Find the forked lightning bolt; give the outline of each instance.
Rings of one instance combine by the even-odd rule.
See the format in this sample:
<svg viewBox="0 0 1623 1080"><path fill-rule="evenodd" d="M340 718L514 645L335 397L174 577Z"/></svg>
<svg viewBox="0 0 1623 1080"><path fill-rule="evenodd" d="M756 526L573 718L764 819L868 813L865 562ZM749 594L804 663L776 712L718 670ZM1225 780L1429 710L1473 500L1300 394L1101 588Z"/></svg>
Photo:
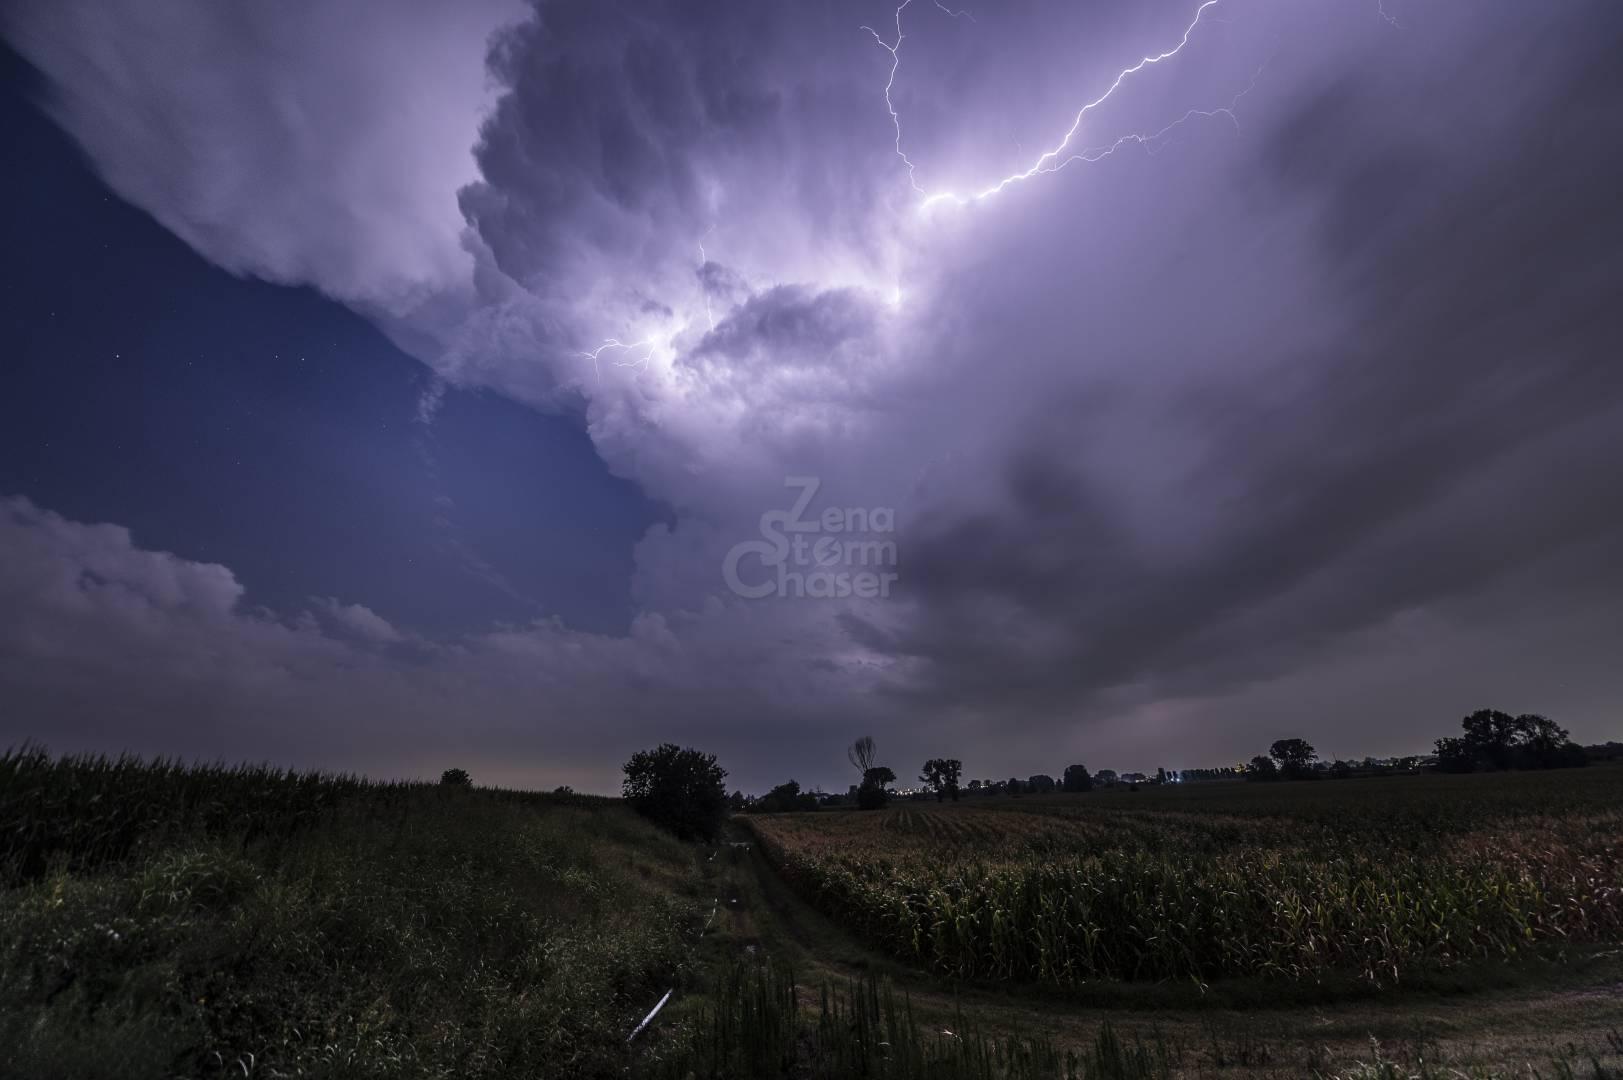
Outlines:
<svg viewBox="0 0 1623 1080"><path fill-rule="evenodd" d="M902 29L902 14L914 0L904 0L895 10L895 41L888 44L874 28L865 25L860 28L869 33L880 47L890 53L892 61L884 92L885 102L895 130L895 152L907 167L911 186L921 195L928 194L917 183L915 166L903 149L901 120L891 96L900 63L900 48L905 36ZM971 22L975 21L967 11L950 9L939 0L934 0L934 7L953 18L967 18Z"/></svg>
<svg viewBox="0 0 1623 1080"><path fill-rule="evenodd" d="M1104 91L1077 111L1069 128L1054 148L1043 153L1028 168L1008 175L985 189L968 193L951 191L927 192L917 183L915 167L901 147L901 122L892 102L891 94L900 60L900 47L904 36L901 27L902 13L912 0L905 0L896 10L897 35L894 44L887 45L871 28L866 28L879 44L891 52L893 60L885 91L885 99L897 131L897 153L907 165L913 188L924 196L921 208L948 201L963 204L982 200L1001 192L1009 186L1045 172L1053 172L1075 161L1098 160L1128 142L1147 143L1194 116L1226 115L1233 121L1232 107L1210 110L1191 110L1182 118L1155 135L1125 136L1107 147L1068 152L1087 115L1110 99L1130 76L1178 55L1187 44L1208 10L1218 5L1222 0L1205 0L1197 7L1176 44L1162 52L1143 56L1134 64L1119 71Z"/></svg>
<svg viewBox="0 0 1623 1080"><path fill-rule="evenodd" d="M600 378L599 358L608 350L623 350L629 352L640 349L647 350L640 358L613 362L616 367L645 368L660 345L656 339L649 338L634 342L624 342L611 338L593 350L582 352L582 356L593 361L594 370Z"/></svg>
<svg viewBox="0 0 1623 1080"><path fill-rule="evenodd" d="M915 0L902 0L894 10L894 36L889 40L872 26L861 26L891 58L882 96L894 130L894 152L906 168L911 189L921 197L920 210L945 202L964 205L984 200L1039 174L1055 172L1075 162L1090 163L1102 160L1131 143L1151 153L1171 132L1193 119L1222 117L1238 126L1236 108L1240 100L1251 91L1261 73L1260 67L1247 86L1222 107L1193 108L1157 131L1125 134L1110 142L1091 147L1072 148L1089 114L1110 100L1132 76L1180 55L1210 10L1224 0L1202 0L1171 47L1144 56L1117 72L1100 94L1080 106L1060 140L1029 165L977 191L929 191L919 183L917 166L904 147L903 124L893 96L901 62L901 48L905 40L904 15ZM669 338L650 337L628 343L612 337L584 355L598 368L600 357L611 351L625 353L629 358L613 362L619 367L646 368ZM930 0L936 9L951 18L975 21L969 12L948 7L942 0ZM716 326L709 290L705 287L705 314L712 331ZM709 261L703 242L709 231L697 241L701 272ZM1376 0L1380 17L1395 26L1399 23L1384 9L1384 0Z"/></svg>
<svg viewBox="0 0 1623 1080"><path fill-rule="evenodd" d="M1255 84L1257 77L1226 106L1212 109L1192 109L1156 133L1126 135L1102 146L1072 152L1070 148L1088 114L1109 100L1129 77L1180 54L1208 11L1223 0L1202 0L1175 44L1163 51L1147 55L1117 73L1105 90L1078 110L1069 128L1054 148L1043 153L1028 168L1005 176L990 186L974 192L941 191L928 192L918 183L916 166L903 148L902 124L892 96L900 64L900 50L905 37L901 18L913 0L904 0L895 10L895 38L889 43L872 27L862 26L893 58L884 88L884 99L895 130L895 152L907 168L911 188L924 197L920 205L921 210L944 201L962 205L985 199L1038 174L1054 172L1074 162L1090 163L1106 158L1127 143L1135 143L1153 151L1155 142L1187 121L1197 117L1210 118L1222 116L1237 124L1235 105ZM1400 27L1398 20L1386 11L1383 0L1377 0L1378 15L1393 27ZM949 16L967 16L967 12L953 11L937 0L934 5Z"/></svg>
<svg viewBox="0 0 1623 1080"><path fill-rule="evenodd" d="M663 340L657 336L650 336L639 340L627 342L614 338L606 339L594 349L581 352L581 356L592 361L596 377L601 378L600 361L604 354L612 350L631 354L630 359L613 361L615 367L646 369L663 345L669 345L669 337ZM703 241L715 230L713 224L697 241L699 257L699 272L703 272L709 261ZM705 310L710 330L714 331L716 327L708 285L701 281L704 294ZM687 324L685 320L677 332L686 329ZM641 356L634 355L641 349Z"/></svg>
<svg viewBox="0 0 1623 1080"><path fill-rule="evenodd" d="M1219 116L1225 117L1238 131L1239 123L1236 111L1239 101L1253 90L1262 71L1260 67L1246 87L1234 96L1228 105L1210 109L1191 109L1177 119L1152 133L1134 133L1121 136L1109 144L1079 151L1045 171L1055 171L1073 162L1092 163L1108 157L1127 144L1135 144L1143 147L1148 154L1153 156L1160 141L1187 122L1195 118L1214 119Z"/></svg>

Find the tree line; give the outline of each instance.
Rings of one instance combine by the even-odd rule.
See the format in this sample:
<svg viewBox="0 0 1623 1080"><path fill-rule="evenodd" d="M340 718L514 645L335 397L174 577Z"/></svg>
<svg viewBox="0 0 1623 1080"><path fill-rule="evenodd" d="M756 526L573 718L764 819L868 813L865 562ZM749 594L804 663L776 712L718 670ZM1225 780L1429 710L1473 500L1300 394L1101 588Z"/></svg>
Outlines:
<svg viewBox="0 0 1623 1080"><path fill-rule="evenodd" d="M654 750L636 753L624 767L623 796L638 810L683 838L712 839L718 835L728 811L771 813L814 810L833 797L805 791L793 779L752 800L735 790L729 798L723 783L727 774L713 755L665 743ZM1057 791L1081 793L1099 786L1239 777L1254 781L1294 780L1351 777L1360 767L1348 761L1324 762L1305 738L1275 740L1267 754L1254 756L1248 765L1232 770L1188 770L1181 773L1159 769L1155 778L1105 769L1094 775L1081 763L1067 767L1058 781L1046 773L1003 781L962 780L962 761L954 758L926 759L918 777L923 794L957 802L963 794L1043 794ZM1565 768L1587 764L1587 750L1572 741L1567 730L1546 716L1528 713L1515 716L1498 710L1481 709L1462 719L1462 735L1438 738L1434 757L1398 759L1392 770L1425 767L1452 773L1492 770ZM871 736L861 736L846 751L858 778L846 797L863 811L882 808L895 796L896 771L879 763L877 745ZM448 770L441 782L451 787L471 783L463 770Z"/></svg>
<svg viewBox="0 0 1623 1080"><path fill-rule="evenodd" d="M1457 773L1488 770L1561 768L1586 764L1587 754L1558 723L1540 714L1513 715L1484 708L1463 719L1461 736L1436 739L1436 754L1356 761L1322 761L1313 745L1303 738L1283 738L1245 765L1224 768L1177 770L1157 769L1153 776L1102 769L1094 775L1082 764L1067 766L1059 780L1046 773L1000 780L962 780L962 761L951 758L928 758L919 775L920 791L937 799L957 801L962 796L1037 794L1092 791L1095 787L1236 779L1255 781L1331 779L1432 770ZM807 791L792 779L754 800L735 790L729 801L734 811L768 813L815 810L826 805L853 804L862 809L879 809L895 797L896 771L878 763L876 743L866 735L848 747L848 757L858 776L846 795Z"/></svg>
<svg viewBox="0 0 1623 1080"><path fill-rule="evenodd" d="M1568 731L1547 716L1530 713L1513 716L1497 709L1480 709L1462 719L1462 735L1436 739L1435 753L1428 758L1414 757L1399 760L1399 768L1429 768L1452 774L1499 770L1532 770L1583 766L1589 761L1587 751L1571 739ZM1360 770L1359 764L1345 761L1322 762L1312 745L1299 737L1274 741L1268 754L1255 756L1244 770L1246 780L1261 781L1350 777Z"/></svg>
<svg viewBox="0 0 1623 1080"><path fill-rule="evenodd" d="M791 780L752 800L736 790L729 800L734 811L768 813L814 810L833 801L852 803L862 810L880 809L898 794L892 787L899 779L894 769L878 763L876 743L871 736L860 737L847 750L848 759L858 775L845 797L803 790L797 781ZM965 795L1045 793L1057 791L1080 792L1093 790L1094 779L1084 764L1068 766L1059 780L1042 773L1023 780L1014 776L1006 781L963 780L960 758L928 758L923 764L918 778L921 793L934 796L937 801L957 801ZM1110 780L1115 781L1116 773L1104 769Z"/></svg>

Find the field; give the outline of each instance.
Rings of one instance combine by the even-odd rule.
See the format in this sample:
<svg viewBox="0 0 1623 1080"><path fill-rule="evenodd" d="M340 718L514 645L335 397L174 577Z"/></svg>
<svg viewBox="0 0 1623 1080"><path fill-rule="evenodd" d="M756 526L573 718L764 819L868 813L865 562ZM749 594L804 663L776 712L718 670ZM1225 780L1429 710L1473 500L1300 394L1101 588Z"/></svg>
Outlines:
<svg viewBox="0 0 1623 1080"><path fill-rule="evenodd" d="M1623 770L1596 768L1570 772L1281 784L1222 784L1034 798L985 798L953 804L905 803L872 815L846 812L761 816L750 823L772 862L814 904L886 952L944 977L981 983L1029 983L1068 989L1103 980L1211 983L1242 976L1296 983L1340 978L1383 989L1476 963L1558 955L1561 951L1623 942Z"/></svg>
<svg viewBox="0 0 1623 1080"><path fill-rule="evenodd" d="M659 996L691 974L695 934L714 904L700 895L700 852L659 832L615 801L365 781L249 767L216 768L9 753L0 762L0 1078L79 1080L191 1077L438 1077L623 1076L629 1058L624 1037Z"/></svg>
<svg viewBox="0 0 1623 1080"><path fill-rule="evenodd" d="M0 1080L649 1077L658 1080L1109 1080L1183 1077L1490 1078L1535 1076L1616 1080L1623 1057L1623 961L1618 960L1619 771L1143 791L733 819L724 844L681 844L610 799L363 780L256 768L51 757L28 750L0 756ZM1508 958L1513 979L1462 979L1446 993L1424 978ZM1240 1003L1223 992L1242 982L1289 991ZM1344 977L1361 994L1294 995ZM635 1039L627 1038L662 1000L669 1004Z"/></svg>

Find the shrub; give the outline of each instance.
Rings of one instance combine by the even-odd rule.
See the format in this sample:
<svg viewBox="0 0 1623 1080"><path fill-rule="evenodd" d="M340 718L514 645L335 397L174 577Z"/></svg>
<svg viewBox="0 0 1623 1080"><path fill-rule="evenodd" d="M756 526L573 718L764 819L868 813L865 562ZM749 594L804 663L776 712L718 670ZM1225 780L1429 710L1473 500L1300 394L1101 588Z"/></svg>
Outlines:
<svg viewBox="0 0 1623 1080"><path fill-rule="evenodd" d="M639 813L683 839L712 839L718 835L727 813L727 797L723 782L727 772L718 765L714 755L666 743L651 751L639 751L624 765L623 795Z"/></svg>

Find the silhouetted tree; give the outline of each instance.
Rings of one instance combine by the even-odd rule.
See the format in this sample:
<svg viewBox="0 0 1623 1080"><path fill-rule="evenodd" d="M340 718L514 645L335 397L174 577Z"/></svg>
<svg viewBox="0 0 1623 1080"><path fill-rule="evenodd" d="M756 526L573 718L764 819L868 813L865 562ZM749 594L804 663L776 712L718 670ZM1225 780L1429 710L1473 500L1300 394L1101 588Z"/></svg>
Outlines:
<svg viewBox="0 0 1623 1080"><path fill-rule="evenodd" d="M935 794L938 802L949 795L953 801L958 801L961 763L958 759L929 759L924 765L919 780Z"/></svg>
<svg viewBox="0 0 1623 1080"><path fill-rule="evenodd" d="M1036 774L1027 779L1026 790L1033 793L1050 793L1056 790L1057 785L1052 776L1044 774Z"/></svg>
<svg viewBox="0 0 1623 1080"><path fill-rule="evenodd" d="M1279 770L1273 758L1265 755L1257 755L1251 761L1245 773L1245 779L1253 781L1270 781L1279 779Z"/></svg>
<svg viewBox="0 0 1623 1080"><path fill-rule="evenodd" d="M887 766L872 766L865 771L862 783L858 791L858 807L866 810L882 808L888 801L889 796L888 785L896 781L896 774Z"/></svg>
<svg viewBox="0 0 1623 1080"><path fill-rule="evenodd" d="M814 794L802 791L797 781L791 780L783 784L776 786L754 803L752 808L755 812L771 813L818 810L818 800Z"/></svg>
<svg viewBox="0 0 1623 1080"><path fill-rule="evenodd" d="M1023 793L1025 786L1021 780L1012 776L1006 783L1005 788L1008 793L1012 796L1017 796Z"/></svg>
<svg viewBox="0 0 1623 1080"><path fill-rule="evenodd" d="M1311 776L1311 766L1318 756L1315 749L1303 739L1297 738L1276 740L1270 749L1270 755L1277 764L1280 772L1286 779L1302 779Z"/></svg>
<svg viewBox="0 0 1623 1080"><path fill-rule="evenodd" d="M1331 766L1329 772L1332 779L1346 779L1351 777L1353 773L1352 765L1348 762L1343 760L1336 760Z"/></svg>
<svg viewBox="0 0 1623 1080"><path fill-rule="evenodd" d="M857 769L859 776L865 776L874 765L876 754L876 744L871 736L864 736L857 739L848 750L848 758L853 766Z"/></svg>
<svg viewBox="0 0 1623 1080"><path fill-rule="evenodd" d="M465 770L458 768L452 768L444 771L440 779L440 784L446 787L471 788L471 777Z"/></svg>
<svg viewBox="0 0 1623 1080"><path fill-rule="evenodd" d="M1587 764L1587 756L1582 749L1570 739L1568 731L1549 718L1538 714L1521 714L1516 720L1518 765L1527 768L1560 768Z"/></svg>
<svg viewBox="0 0 1623 1080"><path fill-rule="evenodd" d="M1478 755L1476 750L1466 738L1458 737L1452 738L1447 737L1436 740L1437 769L1446 773L1470 773L1476 769L1478 762Z"/></svg>
<svg viewBox="0 0 1623 1080"><path fill-rule="evenodd" d="M883 807L888 800L889 793L885 786L895 780L895 774L890 768L875 765L877 752L875 742L871 736L861 736L848 749L848 758L853 766L858 770L861 782L855 793L857 804L861 809L877 809Z"/></svg>
<svg viewBox="0 0 1623 1080"><path fill-rule="evenodd" d="M727 797L723 781L727 773L718 765L714 755L666 743L651 751L639 751L624 765L623 797L641 814L684 839L713 839L719 832L726 815Z"/></svg>
<svg viewBox="0 0 1623 1080"><path fill-rule="evenodd" d="M1439 739L1437 743L1438 768L1442 771L1469 772L1481 765L1497 769L1522 768L1554 768L1585 764L1587 759L1582 749L1572 742L1567 731L1550 718L1537 714L1514 716L1499 710L1481 709L1462 720L1463 737Z"/></svg>
<svg viewBox="0 0 1623 1080"><path fill-rule="evenodd" d="M1095 781L1102 786L1110 786L1116 784L1119 778L1117 772L1112 769L1101 769L1094 777Z"/></svg>
<svg viewBox="0 0 1623 1080"><path fill-rule="evenodd" d="M1604 743L1600 743L1579 747L1580 752L1584 755L1585 762L1599 762L1623 759L1623 742L1609 740Z"/></svg>
<svg viewBox="0 0 1623 1080"><path fill-rule="evenodd" d="M1091 791L1093 784L1093 780L1085 765L1078 764L1067 767L1064 772L1062 782L1063 791L1074 793Z"/></svg>
<svg viewBox="0 0 1623 1080"><path fill-rule="evenodd" d="M1202 768L1181 770L1179 774L1180 781L1204 781L1225 780L1233 778L1238 774L1239 770L1231 767Z"/></svg>
<svg viewBox="0 0 1623 1080"><path fill-rule="evenodd" d="M1507 769L1511 767L1518 733L1516 718L1499 710L1481 709L1467 716L1462 722L1465 742L1477 756L1496 769Z"/></svg>

